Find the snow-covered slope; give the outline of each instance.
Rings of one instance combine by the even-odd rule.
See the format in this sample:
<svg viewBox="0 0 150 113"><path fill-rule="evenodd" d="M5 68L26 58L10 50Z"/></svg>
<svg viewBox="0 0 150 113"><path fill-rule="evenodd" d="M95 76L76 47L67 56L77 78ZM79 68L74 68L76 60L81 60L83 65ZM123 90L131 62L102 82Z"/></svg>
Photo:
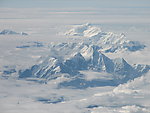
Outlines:
<svg viewBox="0 0 150 113"><path fill-rule="evenodd" d="M85 24L81 25L77 25L75 26L64 34L64 35L75 36L79 36L83 37L84 43L97 45L98 46L102 49L100 50L106 52L110 52L114 53L112 52L127 51L125 50L130 51L135 51L140 50L145 48L145 45L140 43L141 42L135 41L131 41L127 39L124 33L119 34L119 35L112 32L106 32L102 31L99 27L91 25L92 24Z"/></svg>
<svg viewBox="0 0 150 113"><path fill-rule="evenodd" d="M80 36L89 37L96 36L102 33L101 29L97 27L93 26L90 25L92 24L86 23L88 24L79 25L75 26L71 29L65 33L65 35Z"/></svg>
<svg viewBox="0 0 150 113"><path fill-rule="evenodd" d="M31 68L20 71L19 75L20 78L33 77L49 79L54 79L58 78L62 74L68 74L70 79L72 76L76 77L77 81L85 82L84 75L81 74L80 71L88 71L101 72L105 72L111 74L110 76L112 76L113 80L113 84L119 84L135 78L140 76L143 74L148 72L150 68L148 65L144 67L143 65L132 66L126 62L123 58L111 59L106 56L99 51L99 47L98 46L82 44L72 43L63 43L61 44L55 45L51 45L51 48L50 55L41 63L37 65L32 66ZM82 81L81 80L82 77Z"/></svg>
<svg viewBox="0 0 150 113"><path fill-rule="evenodd" d="M23 32L19 33L8 29L5 29L1 31L0 34L1 35L28 35L28 34Z"/></svg>

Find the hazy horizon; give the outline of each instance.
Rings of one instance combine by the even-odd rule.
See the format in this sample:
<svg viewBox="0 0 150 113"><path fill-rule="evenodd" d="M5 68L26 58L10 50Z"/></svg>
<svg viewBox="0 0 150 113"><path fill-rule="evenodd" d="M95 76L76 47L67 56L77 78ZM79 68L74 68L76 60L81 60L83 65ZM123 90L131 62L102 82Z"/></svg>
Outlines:
<svg viewBox="0 0 150 113"><path fill-rule="evenodd" d="M86 0L0 0L0 7L15 8L46 8L150 8L150 1L148 0L117 0Z"/></svg>

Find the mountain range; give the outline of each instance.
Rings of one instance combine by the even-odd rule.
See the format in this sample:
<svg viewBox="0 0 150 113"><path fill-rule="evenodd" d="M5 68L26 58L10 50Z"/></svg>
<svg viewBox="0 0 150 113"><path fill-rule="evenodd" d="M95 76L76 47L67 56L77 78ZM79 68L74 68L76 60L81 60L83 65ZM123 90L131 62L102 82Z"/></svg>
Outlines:
<svg viewBox="0 0 150 113"><path fill-rule="evenodd" d="M48 58L43 59L38 63L34 65L27 69L21 70L19 72L19 78L42 78L47 81L54 80L58 78L63 78L62 82L59 83L58 87L67 87L82 88L102 86L115 86L121 84L138 77L146 73L150 70L150 65L138 64L130 65L126 60L122 58L118 58L112 59L106 56L105 53L109 52L114 53L122 51L128 51L132 52L140 50L145 48L146 46L136 41L131 41L126 38L125 34L118 35L114 33L110 32L103 32L99 27L89 24L85 24L81 25L77 25L64 34L79 40L77 42L73 41L64 43L52 43L48 45L50 50ZM81 38L75 36L80 36Z"/></svg>
<svg viewBox="0 0 150 113"><path fill-rule="evenodd" d="M77 25L73 26L71 29L64 33L64 35L71 36L71 37L75 36L79 36L83 38L84 43L96 45L100 47L101 51L106 52L106 53L109 52L113 53L114 52L127 51L131 51L131 52L140 50L145 48L146 46L143 44L137 41L132 41L127 39L125 34L124 33L118 34L111 32L105 32L98 27L88 23L87 24Z"/></svg>
<svg viewBox="0 0 150 113"><path fill-rule="evenodd" d="M7 29L5 29L1 31L0 34L1 35L29 35L27 33L21 32L20 33Z"/></svg>
<svg viewBox="0 0 150 113"><path fill-rule="evenodd" d="M61 77L63 73L64 74L67 75L65 76L71 80L60 83L60 86L70 86L78 88L82 88L98 86L106 84L109 85L118 85L118 84L126 82L142 75L148 72L150 68L150 66L148 65L139 65L141 64L135 65L131 65L126 61L122 58L111 59L106 56L99 50L99 46L93 45L89 45L81 43L77 44L78 43L61 43L57 45L51 45L50 54L47 58L40 63L35 65L31 66L31 68L19 71L19 77L22 78L32 77L39 78L43 78L47 80L52 80ZM113 79L106 80L100 79L86 80L84 74L82 74L82 71L85 71L98 72L100 77L102 72L109 74L109 75ZM79 84L84 82L84 86Z"/></svg>

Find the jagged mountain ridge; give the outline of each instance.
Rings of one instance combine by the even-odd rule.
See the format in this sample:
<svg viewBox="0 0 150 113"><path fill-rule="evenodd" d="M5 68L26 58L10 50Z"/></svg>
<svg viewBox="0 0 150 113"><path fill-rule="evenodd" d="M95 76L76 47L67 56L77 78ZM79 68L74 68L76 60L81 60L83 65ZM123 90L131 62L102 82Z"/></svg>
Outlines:
<svg viewBox="0 0 150 113"><path fill-rule="evenodd" d="M99 51L99 47L98 46L90 45L84 45L78 44L81 46L75 46L75 43L64 43L54 46L56 47L52 46L53 49L51 49L50 56L46 58L43 62L37 65L35 65L28 69L20 71L19 76L21 78L32 77L50 79L54 79L58 77L62 74L68 74L70 78L73 76L77 78L76 80L78 80L80 76L80 71L88 71L88 70L96 72L105 72L111 74L113 77L115 82L120 83L122 83L140 76L145 73L149 71L150 67L150 66L145 66L140 65L140 68L136 68L139 66L132 66L126 62L123 58L111 59L106 56ZM83 79L85 83L86 80ZM58 52L61 51L61 53Z"/></svg>
<svg viewBox="0 0 150 113"><path fill-rule="evenodd" d="M82 88L99 86L104 85L118 85L118 84L126 82L142 75L148 72L150 68L150 66L140 65L141 64L132 66L122 58L111 59L104 55L103 53L108 52L115 52L124 50L135 51L142 49L146 46L144 45L143 45L138 42L127 40L124 34L119 35L112 33L108 32L104 32L99 28L95 26L89 25L91 24L85 24L87 25L82 25L72 29L72 30L65 34L66 35L77 36L81 36L86 38L83 38L77 42L55 43L51 43L49 46L50 50L50 53L48 57L40 63L36 65L31 66L29 69L21 70L19 72L19 77L22 78L32 77L39 78L43 78L47 80L52 80L62 76L63 75L69 79L70 80L60 83L59 86L72 86L78 88ZM89 80L86 79L86 75L84 75L84 71L96 72L100 73L103 72L111 76L112 77L104 77L106 79L101 78Z"/></svg>
<svg viewBox="0 0 150 113"><path fill-rule="evenodd" d="M79 36L84 37L83 39L84 43L89 44L91 44L99 46L101 50L102 51L108 53L106 52L111 52L111 53L115 52L126 51L137 51L145 48L146 46L137 41L131 41L127 39L124 33L119 34L119 35L112 32L105 32L103 31L98 27L91 24L84 24L82 25L77 25L73 27L68 31L65 33L64 34L64 35L75 36Z"/></svg>

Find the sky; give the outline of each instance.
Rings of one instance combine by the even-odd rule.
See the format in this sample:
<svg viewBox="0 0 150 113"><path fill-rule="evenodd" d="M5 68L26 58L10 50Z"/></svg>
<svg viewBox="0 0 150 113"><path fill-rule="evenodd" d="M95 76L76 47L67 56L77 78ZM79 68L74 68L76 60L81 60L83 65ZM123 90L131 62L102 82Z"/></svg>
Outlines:
<svg viewBox="0 0 150 113"><path fill-rule="evenodd" d="M127 33L128 37L135 37L134 39L138 40L136 39L144 40L140 37L146 37L145 40L149 39L150 23L150 0L0 0L0 30L3 29L14 29L19 30L21 29L25 31L34 27L36 33L38 28L43 29L48 32L47 27L51 26L51 24L63 24L67 25L74 24L80 24L89 23L101 25L101 27L109 31L116 32L118 33L123 32Z"/></svg>
<svg viewBox="0 0 150 113"><path fill-rule="evenodd" d="M149 8L150 6L150 0L0 0L0 7L19 8L50 8L118 8L116 7L121 8L119 7L126 8Z"/></svg>

